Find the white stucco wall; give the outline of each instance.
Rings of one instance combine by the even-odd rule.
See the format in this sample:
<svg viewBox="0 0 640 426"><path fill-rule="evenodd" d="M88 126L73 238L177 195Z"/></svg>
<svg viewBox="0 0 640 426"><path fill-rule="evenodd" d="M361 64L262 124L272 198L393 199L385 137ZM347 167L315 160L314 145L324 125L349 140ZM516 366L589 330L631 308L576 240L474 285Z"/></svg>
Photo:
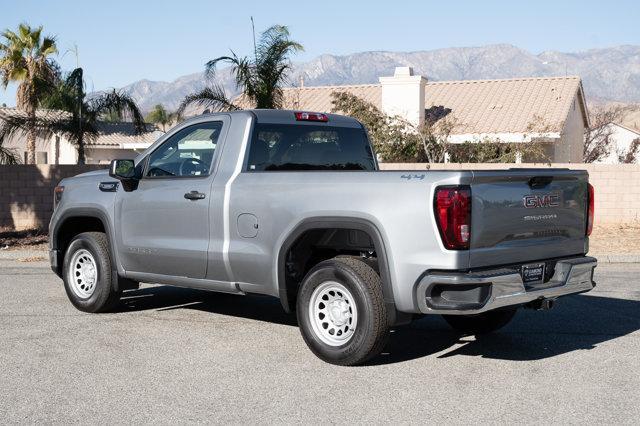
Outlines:
<svg viewBox="0 0 640 426"><path fill-rule="evenodd" d="M61 139L60 143L59 164L67 165L70 164L77 164L77 151L75 147L70 143L65 140Z"/></svg>
<svg viewBox="0 0 640 426"><path fill-rule="evenodd" d="M615 164L619 163L619 155L623 155L627 153L631 144L635 139L640 138L640 133L613 123L606 126L608 131L611 132L610 141L610 151L609 155L601 160L597 161L597 163ZM635 163L638 163L637 158Z"/></svg>
<svg viewBox="0 0 640 426"><path fill-rule="evenodd" d="M77 164L77 153L75 147L64 138L55 135L50 138L36 138L36 154L37 164L56 164L56 159L58 164ZM18 134L3 143L3 147L11 149L17 154L21 162L24 162L27 145L26 135ZM39 161L41 157L38 153L46 152L47 156L46 163ZM59 144L56 144L56 138L59 138ZM56 154L56 148L60 149Z"/></svg>
<svg viewBox="0 0 640 426"><path fill-rule="evenodd" d="M108 164L114 159L134 159L139 153L131 149L107 148L88 148L86 151L86 164Z"/></svg>
<svg viewBox="0 0 640 426"><path fill-rule="evenodd" d="M26 150L27 140L26 135L18 134L3 142L3 147L12 150L17 156L21 162L24 162ZM47 152L47 164L53 163L53 144L51 139L36 138L36 153L41 152Z"/></svg>
<svg viewBox="0 0 640 426"><path fill-rule="evenodd" d="M564 125L560 140L555 144L554 155L552 159L553 162L572 163L581 163L583 160L584 135L586 130L580 105L577 96L575 96L567 118Z"/></svg>
<svg viewBox="0 0 640 426"><path fill-rule="evenodd" d="M390 116L399 116L416 126L418 126L423 123L425 115L425 86L428 80L422 76L414 75L411 67L397 67L393 77L379 77L382 89L381 98L381 108L384 113Z"/></svg>

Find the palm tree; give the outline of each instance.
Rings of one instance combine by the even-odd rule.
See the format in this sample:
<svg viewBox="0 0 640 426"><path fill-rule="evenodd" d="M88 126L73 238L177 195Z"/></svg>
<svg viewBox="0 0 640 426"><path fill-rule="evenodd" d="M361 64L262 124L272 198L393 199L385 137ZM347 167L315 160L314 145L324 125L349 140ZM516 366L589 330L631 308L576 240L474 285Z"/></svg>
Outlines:
<svg viewBox="0 0 640 426"><path fill-rule="evenodd" d="M162 126L162 132L166 131L166 125L170 124L176 119L175 114L167 111L162 104L157 104L146 117L145 119L147 122Z"/></svg>
<svg viewBox="0 0 640 426"><path fill-rule="evenodd" d="M63 136L77 147L78 155L78 164L85 164L85 147L86 143L96 139L99 134L99 121L108 115L116 117L121 120L131 120L137 133L141 133L146 129L143 116L135 102L130 96L125 93L114 90L88 98L84 90L83 68L76 68L64 78L59 78L55 85L49 89L46 97L41 101L41 105L47 109L42 110L35 120L35 132L42 137L50 137L55 133ZM27 128L27 119L20 115L15 115L4 120L4 124L0 129L0 139L18 132L24 132Z"/></svg>
<svg viewBox="0 0 640 426"><path fill-rule="evenodd" d="M49 57L57 52L55 37L42 37L42 26L32 29L28 24L19 24L17 32L6 29L2 34L4 42L0 43L0 73L2 77L2 84L5 90L9 82L19 82L17 93L17 107L25 112L28 120L25 125L27 140L27 163L35 164L36 123L36 110L44 90L55 77L57 67Z"/></svg>
<svg viewBox="0 0 640 426"><path fill-rule="evenodd" d="M282 85L286 82L287 73L291 67L289 57L292 53L304 50L302 45L290 39L290 35L286 26L276 25L269 28L262 33L258 43L254 47L254 57L238 57L232 50L230 56L222 56L206 62L205 75L209 78L214 77L217 65L221 63L230 64L232 73L235 79L236 86L247 100L257 108L281 108L283 101ZM232 110L241 108L228 98L223 88L212 82L210 86L199 92L186 96L178 108L178 114L181 115L188 106L193 104L216 110Z"/></svg>
<svg viewBox="0 0 640 426"><path fill-rule="evenodd" d="M19 158L16 152L13 150L2 146L2 142L0 139L0 165L17 164L19 163Z"/></svg>

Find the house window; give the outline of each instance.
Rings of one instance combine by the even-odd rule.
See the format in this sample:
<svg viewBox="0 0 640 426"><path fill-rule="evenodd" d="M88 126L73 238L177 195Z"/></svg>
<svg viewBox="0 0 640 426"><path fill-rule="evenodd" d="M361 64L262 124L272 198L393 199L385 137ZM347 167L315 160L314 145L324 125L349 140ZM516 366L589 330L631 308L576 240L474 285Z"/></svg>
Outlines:
<svg viewBox="0 0 640 426"><path fill-rule="evenodd" d="M38 164L48 164L48 153L45 151L37 151L36 154L35 163ZM24 150L23 157L23 164L28 164L28 153Z"/></svg>
<svg viewBox="0 0 640 426"><path fill-rule="evenodd" d="M48 164L48 153L46 152L36 152L36 164Z"/></svg>

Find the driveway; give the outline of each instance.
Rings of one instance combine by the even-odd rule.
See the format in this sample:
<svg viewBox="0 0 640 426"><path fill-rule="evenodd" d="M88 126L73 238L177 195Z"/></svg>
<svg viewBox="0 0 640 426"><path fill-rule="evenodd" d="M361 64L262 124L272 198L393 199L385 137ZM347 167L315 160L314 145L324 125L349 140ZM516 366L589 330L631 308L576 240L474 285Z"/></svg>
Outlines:
<svg viewBox="0 0 640 426"><path fill-rule="evenodd" d="M120 312L109 314L83 314L69 304L60 281L42 261L24 262L0 258L0 417L4 422L107 423L174 422L327 423L436 422L457 423L518 422L535 423L637 422L640 415L640 264L608 264L597 267L598 288L587 294L561 299L551 312L522 311L504 330L485 338L459 337L438 317L428 317L394 330L384 354L367 366L354 368L334 367L315 358L303 343L293 317L284 314L275 298L244 297L151 285L126 294Z"/></svg>

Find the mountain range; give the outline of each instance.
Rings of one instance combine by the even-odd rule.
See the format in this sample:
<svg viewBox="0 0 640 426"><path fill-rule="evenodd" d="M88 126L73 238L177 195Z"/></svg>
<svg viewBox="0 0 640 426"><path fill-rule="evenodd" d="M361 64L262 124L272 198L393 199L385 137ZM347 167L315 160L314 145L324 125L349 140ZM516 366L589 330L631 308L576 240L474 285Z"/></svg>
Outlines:
<svg viewBox="0 0 640 426"><path fill-rule="evenodd" d="M378 77L392 75L396 66L411 66L416 74L426 76L429 81L509 78L522 77L578 75L582 77L587 99L593 102L614 102L640 103L640 46L629 45L595 49L573 53L550 51L534 54L512 45L501 44L478 47L462 47L410 52L369 51L340 56L324 54L306 62L295 62L289 77L289 85L298 86L302 77L306 86L373 83L378 82ZM143 80L137 81L122 88L136 99L143 110L147 111L157 104L162 104L171 111L176 108L185 95L195 92L205 86L206 80L202 72L181 76L172 82ZM219 70L216 77L231 96L237 92L228 68Z"/></svg>

